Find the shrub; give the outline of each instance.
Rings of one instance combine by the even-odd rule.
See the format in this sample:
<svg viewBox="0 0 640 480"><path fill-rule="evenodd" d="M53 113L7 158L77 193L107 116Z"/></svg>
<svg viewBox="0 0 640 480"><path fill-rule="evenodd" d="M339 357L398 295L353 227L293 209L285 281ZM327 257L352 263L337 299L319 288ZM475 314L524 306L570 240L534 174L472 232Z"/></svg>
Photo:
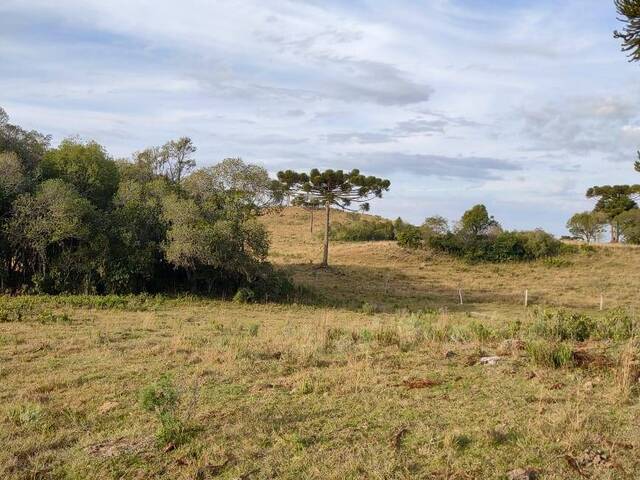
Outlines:
<svg viewBox="0 0 640 480"><path fill-rule="evenodd" d="M550 234L540 229L528 232L519 232L520 235L524 244L525 255L525 259L535 259L555 256L560 253L562 242L556 239Z"/></svg>
<svg viewBox="0 0 640 480"><path fill-rule="evenodd" d="M288 276L284 272L274 269L271 264L263 264L259 274L247 287L255 294L250 301L260 300L275 301L288 301L295 300L300 297L303 297L311 295L304 288L296 286Z"/></svg>
<svg viewBox="0 0 640 480"><path fill-rule="evenodd" d="M408 226L398 232L397 233L397 238L398 244L402 247L415 249L421 247L423 243L422 235L419 228L412 226Z"/></svg>
<svg viewBox="0 0 640 480"><path fill-rule="evenodd" d="M483 343L492 338L494 334L491 330L481 323L473 321L469 326L471 333L479 342Z"/></svg>
<svg viewBox="0 0 640 480"><path fill-rule="evenodd" d="M540 310L536 312L536 318L531 328L531 333L537 336L549 339L561 341L569 340L580 341L584 341L590 338L595 332L597 325L596 321L588 315L568 311L561 309L557 310L554 309L550 310Z"/></svg>
<svg viewBox="0 0 640 480"><path fill-rule="evenodd" d="M251 289L247 288L239 288L233 298L234 303L249 303L255 301L255 293Z"/></svg>
<svg viewBox="0 0 640 480"><path fill-rule="evenodd" d="M543 341L536 341L527 343L526 350L532 363L540 366L558 368L571 365L573 361L573 349L568 345L564 343L560 343Z"/></svg>
<svg viewBox="0 0 640 480"><path fill-rule="evenodd" d="M541 230L527 231L503 231L497 221L489 215L484 205L477 205L464 214L457 227L453 232L446 230L447 222L440 218L436 223L437 228L428 228L425 240L428 246L434 249L463 258L471 262L499 262L531 260L556 256L561 253L568 253L562 243L551 235Z"/></svg>
<svg viewBox="0 0 640 480"><path fill-rule="evenodd" d="M597 323L596 332L597 337L602 339L623 340L627 340L634 337L636 333L636 329L633 318L628 313L621 309L616 309L607 313L604 318L600 319Z"/></svg>
<svg viewBox="0 0 640 480"><path fill-rule="evenodd" d="M140 394L140 405L146 411L155 414L160 424L156 435L159 444L163 445L170 444L178 445L184 441L186 437L186 429L184 425L177 415L177 409L179 405L179 395L173 384L171 378L167 375L163 375L157 382L144 388Z"/></svg>
<svg viewBox="0 0 640 480"><path fill-rule="evenodd" d="M500 263L500 262L532 260L557 256L562 250L562 243L546 232L537 230L530 232L503 231L494 235L487 235L471 236L462 232L454 233L450 232L444 235L433 235L428 238L428 243L430 247L465 259L472 262L486 261Z"/></svg>
<svg viewBox="0 0 640 480"><path fill-rule="evenodd" d="M393 240L395 236L393 223L389 220L375 219L359 219L355 221L336 225L330 230L331 239L341 241L376 241Z"/></svg>
<svg viewBox="0 0 640 480"><path fill-rule="evenodd" d="M621 340L626 340L635 336L636 330L633 319L628 313L621 309L612 310L601 318L594 318L586 314L568 311L563 309L547 309L536 311L534 321L529 330L530 335L558 341L572 340L577 341L584 341L591 338Z"/></svg>

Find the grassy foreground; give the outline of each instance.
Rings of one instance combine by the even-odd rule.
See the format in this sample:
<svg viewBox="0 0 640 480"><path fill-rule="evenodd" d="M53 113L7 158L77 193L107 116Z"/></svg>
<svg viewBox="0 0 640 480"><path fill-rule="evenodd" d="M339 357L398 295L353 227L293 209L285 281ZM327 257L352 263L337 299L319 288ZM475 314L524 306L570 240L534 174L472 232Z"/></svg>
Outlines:
<svg viewBox="0 0 640 480"><path fill-rule="evenodd" d="M348 311L271 305L245 306L211 301L139 311L62 308L16 322L0 324L0 443L0 478L503 478L516 468L533 468L549 479L579 478L581 473L596 478L637 478L640 471L639 443L640 411L631 363L622 361L630 347L637 352L638 344L612 341L567 342L574 356L556 361L544 350L531 350L527 325L534 325L535 317L523 318L524 326L495 319L480 323L469 316L438 313L395 315L367 315ZM157 439L159 424L155 415L142 410L140 392L168 373L181 398L174 413L183 426L178 441ZM498 354L496 365L481 365L480 357Z"/></svg>
<svg viewBox="0 0 640 480"><path fill-rule="evenodd" d="M0 298L0 478L44 479L129 478L223 479L312 478L355 479L428 478L441 479L518 478L571 479L635 479L640 477L640 331L636 316L639 250L635 249L602 249L568 258L558 264L487 265L471 266L443 257L405 252L390 244L337 244L332 251L335 268L323 273L311 268L318 240L305 230L307 216L293 208L271 224L274 235L273 260L338 306L288 305L245 305L193 298L118 297ZM531 308L523 309L520 291L525 284L531 291ZM605 311L599 312L597 294L606 283ZM464 305L456 305L460 282L465 292Z"/></svg>

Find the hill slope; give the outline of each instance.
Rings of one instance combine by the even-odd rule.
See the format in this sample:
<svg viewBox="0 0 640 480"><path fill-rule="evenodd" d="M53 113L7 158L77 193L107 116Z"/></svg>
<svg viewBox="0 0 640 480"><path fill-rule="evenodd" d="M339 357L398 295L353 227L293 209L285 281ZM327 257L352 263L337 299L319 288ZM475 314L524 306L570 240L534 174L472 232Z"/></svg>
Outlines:
<svg viewBox="0 0 640 480"><path fill-rule="evenodd" d="M275 264L287 270L297 282L310 286L338 303L354 307L367 303L374 304L387 311L402 308L418 309L444 307L496 311L521 306L527 289L530 304L542 304L584 309L598 309L602 292L606 307L640 307L640 298L636 292L640 281L640 248L613 248L602 246L555 260L520 263L471 265L459 259L435 252L409 251L400 247L394 242L331 242L329 260L332 267L326 271L317 268L322 252L322 214L316 214L315 233L310 232L310 214L301 208L289 207L280 212L265 216L263 221L271 233L272 244L270 257ZM332 222L344 222L353 221L348 213L333 211ZM464 305L459 305L458 289L462 289Z"/></svg>

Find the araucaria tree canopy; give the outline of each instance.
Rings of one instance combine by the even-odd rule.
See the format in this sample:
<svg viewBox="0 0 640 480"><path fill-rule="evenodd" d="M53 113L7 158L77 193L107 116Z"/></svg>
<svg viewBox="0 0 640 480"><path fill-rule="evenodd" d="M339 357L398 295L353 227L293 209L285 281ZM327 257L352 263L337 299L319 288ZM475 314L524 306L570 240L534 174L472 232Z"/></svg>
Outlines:
<svg viewBox="0 0 640 480"><path fill-rule="evenodd" d="M293 202L299 204L319 203L325 207L325 228L322 266L328 266L328 255L330 224L330 211L332 206L347 210L357 210L354 205L357 205L361 211L369 211L369 202L376 198L381 198L384 192L389 190L391 181L373 176L364 176L356 169L346 173L341 170L326 170L322 173L317 169L313 169L308 173L301 173L290 170L278 172L278 177L285 195L293 196Z"/></svg>
<svg viewBox="0 0 640 480"><path fill-rule="evenodd" d="M631 61L636 61L640 60L640 0L615 0L615 3L619 18L625 25L623 31L614 31L614 37L622 40L622 50L628 53Z"/></svg>

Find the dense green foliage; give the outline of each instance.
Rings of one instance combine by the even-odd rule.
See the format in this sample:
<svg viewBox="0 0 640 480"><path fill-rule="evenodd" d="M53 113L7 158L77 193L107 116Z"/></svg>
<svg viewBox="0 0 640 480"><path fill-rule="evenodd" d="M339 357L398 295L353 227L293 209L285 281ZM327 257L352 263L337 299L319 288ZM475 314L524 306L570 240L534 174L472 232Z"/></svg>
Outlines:
<svg viewBox="0 0 640 480"><path fill-rule="evenodd" d="M555 256L562 252L562 243L549 234L541 230L527 231L503 231L497 221L489 215L484 205L477 205L464 213L454 230L450 230L446 221L441 217L429 217L421 227L407 226L397 240L402 247L417 248L425 246L474 262L482 261L491 262L524 261Z"/></svg>
<svg viewBox="0 0 640 480"><path fill-rule="evenodd" d="M622 213L617 218L621 234L627 243L636 244L640 244L640 209L634 209Z"/></svg>
<svg viewBox="0 0 640 480"><path fill-rule="evenodd" d="M4 173L0 180L0 277L3 289L44 293L81 293L192 292L231 295L240 288L251 288L255 298L286 296L292 289L290 282L266 262L269 244L267 232L255 219L266 206L277 204L280 197L270 189L273 182L262 167L246 164L239 159L228 159L213 167L197 170L192 155L197 149L187 137L136 153L132 161L114 161L100 144L69 139L62 141L57 148L49 148L49 137L9 124L5 112L0 110L0 166Z"/></svg>
<svg viewBox="0 0 640 480"><path fill-rule="evenodd" d="M637 204L632 197L636 195L640 194L640 185L615 185L595 186L588 189L586 193L587 198L595 198L597 201L593 211L602 214L606 219L610 226L612 243L616 243L620 241L622 232L619 220L619 216L625 212L638 208Z"/></svg>
<svg viewBox="0 0 640 480"><path fill-rule="evenodd" d="M431 236L428 244L433 248L473 261L501 262L527 260L533 260L558 255L562 249L562 243L549 234L541 230L532 231L506 231L500 232L495 235L480 235L471 237L463 235L459 232L450 232L444 235Z"/></svg>
<svg viewBox="0 0 640 480"><path fill-rule="evenodd" d="M575 213L568 221L566 226L569 232L575 237L588 243L598 240L599 236L603 233L607 219L605 215L601 212L586 212Z"/></svg>
<svg viewBox="0 0 640 480"><path fill-rule="evenodd" d="M337 224L330 231L332 240L345 241L374 241L395 240L395 231L393 222L389 220L373 218L374 219L358 218L353 221Z"/></svg>

